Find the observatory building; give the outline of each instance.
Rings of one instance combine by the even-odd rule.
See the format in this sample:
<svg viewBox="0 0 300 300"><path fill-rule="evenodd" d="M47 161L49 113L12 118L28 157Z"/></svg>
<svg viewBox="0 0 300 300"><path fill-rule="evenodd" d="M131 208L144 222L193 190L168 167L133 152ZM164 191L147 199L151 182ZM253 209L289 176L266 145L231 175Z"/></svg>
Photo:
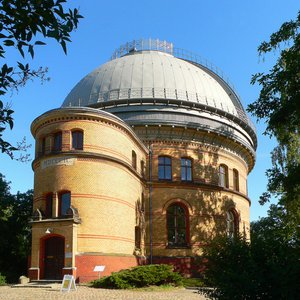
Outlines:
<svg viewBox="0 0 300 300"><path fill-rule="evenodd" d="M93 280L99 276L94 266L106 266L102 275L141 264L158 263L173 264L176 270L187 276L195 276L200 268L198 257L216 234L227 234L230 238L239 233L248 238L250 201L247 192L247 176L254 166L257 143L255 128L246 114L236 91L216 68L201 61L199 57L183 50L175 49L171 43L148 39L128 43L115 52L112 59L87 75L73 88L60 107L46 112L33 121L31 130L36 142L34 164L34 209L32 221L32 251L29 275L31 279L62 279L63 274L71 274L81 282Z"/></svg>

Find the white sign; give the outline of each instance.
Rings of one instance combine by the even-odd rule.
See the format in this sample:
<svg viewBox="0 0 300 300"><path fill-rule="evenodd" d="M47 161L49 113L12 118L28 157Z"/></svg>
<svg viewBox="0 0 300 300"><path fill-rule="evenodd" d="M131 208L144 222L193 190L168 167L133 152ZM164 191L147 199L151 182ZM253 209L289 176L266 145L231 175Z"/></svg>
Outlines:
<svg viewBox="0 0 300 300"><path fill-rule="evenodd" d="M100 266L95 266L94 271L97 272L103 272L105 268L105 266L99 265Z"/></svg>
<svg viewBox="0 0 300 300"><path fill-rule="evenodd" d="M94 271L99 273L98 276L99 274L99 278L100 280L100 276L101 272L103 272L105 268L105 266L101 265L97 266L94 267Z"/></svg>
<svg viewBox="0 0 300 300"><path fill-rule="evenodd" d="M61 288L61 292L69 292L71 290L75 290L77 289L73 275L64 275L64 276Z"/></svg>
<svg viewBox="0 0 300 300"><path fill-rule="evenodd" d="M51 166L62 165L73 165L76 159L77 158L71 157L56 157L58 158L53 158L47 159L43 161L42 162L42 169L44 169Z"/></svg>

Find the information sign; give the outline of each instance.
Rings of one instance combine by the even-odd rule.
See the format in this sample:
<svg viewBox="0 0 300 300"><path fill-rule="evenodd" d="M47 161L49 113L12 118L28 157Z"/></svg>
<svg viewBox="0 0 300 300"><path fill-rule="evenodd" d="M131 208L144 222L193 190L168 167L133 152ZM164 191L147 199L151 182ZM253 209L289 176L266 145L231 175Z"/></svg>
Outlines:
<svg viewBox="0 0 300 300"><path fill-rule="evenodd" d="M74 277L73 275L64 275L64 276L61 288L61 292L69 292L71 290L75 290L77 289Z"/></svg>

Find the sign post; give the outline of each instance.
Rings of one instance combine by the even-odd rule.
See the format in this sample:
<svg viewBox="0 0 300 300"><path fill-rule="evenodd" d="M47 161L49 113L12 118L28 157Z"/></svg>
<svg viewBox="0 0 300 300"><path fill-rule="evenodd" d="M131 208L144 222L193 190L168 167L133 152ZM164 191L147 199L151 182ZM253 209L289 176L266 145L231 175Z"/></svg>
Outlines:
<svg viewBox="0 0 300 300"><path fill-rule="evenodd" d="M76 283L75 285L75 280L73 275L64 275L64 276L61 288L61 292L69 292L71 290L77 290Z"/></svg>
<svg viewBox="0 0 300 300"><path fill-rule="evenodd" d="M105 268L105 266L99 265L100 266L95 266L94 270L92 271L99 272L99 277L98 277L100 280L100 276L101 272L103 272Z"/></svg>

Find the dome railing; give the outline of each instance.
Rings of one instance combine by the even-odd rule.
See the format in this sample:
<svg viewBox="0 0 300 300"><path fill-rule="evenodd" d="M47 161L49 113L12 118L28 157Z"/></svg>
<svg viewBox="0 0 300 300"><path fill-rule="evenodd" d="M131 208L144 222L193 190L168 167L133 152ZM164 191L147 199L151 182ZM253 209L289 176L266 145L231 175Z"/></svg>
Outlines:
<svg viewBox="0 0 300 300"><path fill-rule="evenodd" d="M177 100L179 101L190 102L192 106L194 102L196 104L198 103L204 106L211 107L235 116L240 119L245 123L256 133L256 129L254 124L244 111L238 107L233 108L228 106L217 99L212 98L196 93L192 93L188 91L184 90L164 88L142 88L132 89L125 88L121 89L116 89L105 92L95 93L90 95L90 103L87 103L88 106L94 103L104 103L110 101L120 100L125 99L140 99L141 104L143 103L143 99L165 99L167 103L169 99L170 100ZM78 98L78 106L81 106L81 102Z"/></svg>
<svg viewBox="0 0 300 300"><path fill-rule="evenodd" d="M219 76L232 90L236 95L239 102L240 102L240 97L234 85L224 73L221 69L214 64L208 60L197 54L187 50L180 48L175 48L173 44L164 40L154 39L148 38L150 39L142 39L134 40L125 44L121 45L118 49L115 50L111 57L111 61L112 60L119 58L129 53L137 51L150 50L158 51L170 54L176 57L204 67Z"/></svg>

